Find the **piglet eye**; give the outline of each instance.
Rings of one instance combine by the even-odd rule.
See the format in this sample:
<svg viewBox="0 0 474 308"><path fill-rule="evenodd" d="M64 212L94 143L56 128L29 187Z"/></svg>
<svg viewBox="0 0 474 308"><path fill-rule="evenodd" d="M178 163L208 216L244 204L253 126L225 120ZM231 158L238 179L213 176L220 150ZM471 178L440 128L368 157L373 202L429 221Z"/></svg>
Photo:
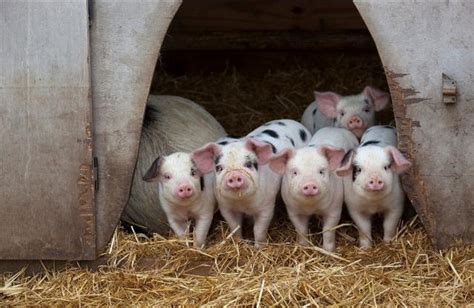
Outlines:
<svg viewBox="0 0 474 308"><path fill-rule="evenodd" d="M222 170L222 166L221 165L217 165L216 168L216 172L221 172Z"/></svg>
<svg viewBox="0 0 474 308"><path fill-rule="evenodd" d="M362 110L366 113L369 113L370 112L370 108L368 107L366 107Z"/></svg>
<svg viewBox="0 0 474 308"><path fill-rule="evenodd" d="M249 162L246 162L244 166L247 168L251 169L253 165L252 162L248 161Z"/></svg>
<svg viewBox="0 0 474 308"><path fill-rule="evenodd" d="M361 172L361 168L359 167L355 167L355 171L356 173L360 173Z"/></svg>
<svg viewBox="0 0 474 308"><path fill-rule="evenodd" d="M325 169L322 169L318 172L322 175L326 174L325 173Z"/></svg>
<svg viewBox="0 0 474 308"><path fill-rule="evenodd" d="M165 173L164 178L167 180L171 179L171 175L167 174L166 175Z"/></svg>
<svg viewBox="0 0 474 308"><path fill-rule="evenodd" d="M296 176L298 173L296 170L293 170L292 173L292 175Z"/></svg>
<svg viewBox="0 0 474 308"><path fill-rule="evenodd" d="M388 165L384 167L384 171L385 169L387 171L390 167L390 165Z"/></svg>
<svg viewBox="0 0 474 308"><path fill-rule="evenodd" d="M191 176L194 176L192 177L196 176L197 173L195 169L192 168L191 171Z"/></svg>
<svg viewBox="0 0 474 308"><path fill-rule="evenodd" d="M339 113L342 118L345 114L345 112L341 110Z"/></svg>

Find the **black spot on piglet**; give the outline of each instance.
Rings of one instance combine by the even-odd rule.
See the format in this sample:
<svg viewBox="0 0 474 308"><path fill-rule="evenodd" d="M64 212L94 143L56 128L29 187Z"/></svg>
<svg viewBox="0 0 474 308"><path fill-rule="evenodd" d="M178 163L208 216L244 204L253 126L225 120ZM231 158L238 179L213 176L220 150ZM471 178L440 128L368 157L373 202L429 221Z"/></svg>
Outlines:
<svg viewBox="0 0 474 308"><path fill-rule="evenodd" d="M214 163L216 164L214 165L218 165L222 157L222 154L218 155L215 159Z"/></svg>
<svg viewBox="0 0 474 308"><path fill-rule="evenodd" d="M346 164L350 158L353 152L353 151L351 148L344 156L341 162L340 166L342 166Z"/></svg>
<svg viewBox="0 0 474 308"><path fill-rule="evenodd" d="M285 137L290 141L293 146L295 146L295 142L294 141L291 137L287 136Z"/></svg>
<svg viewBox="0 0 474 308"><path fill-rule="evenodd" d="M356 166L353 166L352 179L352 180L354 183L357 177L360 173L360 168Z"/></svg>
<svg viewBox="0 0 474 308"><path fill-rule="evenodd" d="M380 143L380 141L374 140L368 140L370 141L366 141L359 146L362 147L369 145L375 145Z"/></svg>
<svg viewBox="0 0 474 308"><path fill-rule="evenodd" d="M200 183L201 191L203 191L205 187L204 186L204 178L202 175L200 178Z"/></svg>
<svg viewBox="0 0 474 308"><path fill-rule="evenodd" d="M224 145L228 144L228 141L222 141L220 142L216 143L220 145Z"/></svg>
<svg viewBox="0 0 474 308"><path fill-rule="evenodd" d="M277 152L276 147L271 143L267 141L264 141L265 143L270 144L272 148L272 152L275 153Z"/></svg>
<svg viewBox="0 0 474 308"><path fill-rule="evenodd" d="M285 126L287 125L283 122L279 121L275 123L279 125L281 126Z"/></svg>
<svg viewBox="0 0 474 308"><path fill-rule="evenodd" d="M315 116L317 112L317 108L315 108L312 112L313 118Z"/></svg>
<svg viewBox="0 0 474 308"><path fill-rule="evenodd" d="M275 138L279 138L279 136L275 131L268 129L267 129L263 131L262 130L262 134L266 134L270 136L271 137Z"/></svg>
<svg viewBox="0 0 474 308"><path fill-rule="evenodd" d="M302 129L299 130L300 137L303 142L305 142L307 138L307 133Z"/></svg>

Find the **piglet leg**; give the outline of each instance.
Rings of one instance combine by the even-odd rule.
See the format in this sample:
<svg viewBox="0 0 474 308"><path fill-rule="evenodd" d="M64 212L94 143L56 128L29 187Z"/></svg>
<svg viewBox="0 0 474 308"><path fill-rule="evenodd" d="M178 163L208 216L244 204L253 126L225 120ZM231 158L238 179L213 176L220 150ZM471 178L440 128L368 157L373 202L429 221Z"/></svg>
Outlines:
<svg viewBox="0 0 474 308"><path fill-rule="evenodd" d="M197 217L196 220L196 224L194 238L194 246L198 248L202 248L205 244L209 229L211 225L213 216L211 215L202 215L204 216Z"/></svg>
<svg viewBox="0 0 474 308"><path fill-rule="evenodd" d="M168 219L170 226L174 232L178 237L179 238L184 238L184 237L186 234L187 225L188 225L187 221L185 220L173 218Z"/></svg>
<svg viewBox="0 0 474 308"><path fill-rule="evenodd" d="M310 216L296 214L292 214L288 216L295 227L297 234L297 239L299 244L304 246L308 246L310 243L307 237L308 235L308 225L310 217Z"/></svg>
<svg viewBox="0 0 474 308"><path fill-rule="evenodd" d="M331 252L335 250L336 246L336 232L335 228L338 224L340 220L340 215L333 216L329 215L323 218L323 248L327 251Z"/></svg>
<svg viewBox="0 0 474 308"><path fill-rule="evenodd" d="M371 226L371 219L370 215L367 215L363 213L361 213L357 211L349 211L351 216L359 230L359 244L360 248L364 249L368 249L372 247Z"/></svg>
<svg viewBox="0 0 474 308"><path fill-rule="evenodd" d="M270 211L265 211L258 214L254 216L254 229L253 227L255 242L255 247L260 248L266 244L266 242L267 232L273 216L273 206L272 206Z"/></svg>
<svg viewBox="0 0 474 308"><path fill-rule="evenodd" d="M403 209L403 205L398 209L392 209L386 212L385 212L383 225L384 233L384 241L387 242L391 241L396 234L398 224L402 215Z"/></svg>
<svg viewBox="0 0 474 308"><path fill-rule="evenodd" d="M230 229L230 233L236 230L234 234L236 237L241 238L242 236L242 224L243 214L239 212L237 212L224 208L220 208L220 211L222 215L228 224Z"/></svg>

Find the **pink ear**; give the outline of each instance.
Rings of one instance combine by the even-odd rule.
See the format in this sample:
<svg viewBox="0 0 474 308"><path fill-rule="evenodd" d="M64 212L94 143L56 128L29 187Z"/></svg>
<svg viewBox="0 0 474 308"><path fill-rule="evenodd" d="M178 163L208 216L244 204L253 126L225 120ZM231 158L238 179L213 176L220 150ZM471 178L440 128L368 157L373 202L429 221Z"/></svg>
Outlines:
<svg viewBox="0 0 474 308"><path fill-rule="evenodd" d="M345 154L340 164L341 164L339 168L336 169L336 174L339 176L347 176L351 174L352 168L352 163L354 155L354 150L351 149Z"/></svg>
<svg viewBox="0 0 474 308"><path fill-rule="evenodd" d="M366 86L363 91L363 94L368 97L371 98L372 102L373 102L375 111L379 111L385 108L388 104L390 100L390 95L387 93L381 90L371 86Z"/></svg>
<svg viewBox="0 0 474 308"><path fill-rule="evenodd" d="M320 153L326 157L328 159L329 163L329 170L333 171L339 167L344 156L345 152L342 148L335 148L331 146L326 145L322 145L319 149Z"/></svg>
<svg viewBox="0 0 474 308"><path fill-rule="evenodd" d="M392 146L388 146L383 150L388 154L392 156L393 162L391 166L391 169L398 173L401 173L407 170L411 166L411 162L406 159L400 151L396 148Z"/></svg>
<svg viewBox="0 0 474 308"><path fill-rule="evenodd" d="M337 111L336 109L337 105L341 98L341 96L336 93L332 92L320 92L314 91L316 102L318 108L326 117L331 118L336 118L337 116Z"/></svg>
<svg viewBox="0 0 474 308"><path fill-rule="evenodd" d="M258 161L259 164L263 165L267 163L272 155L272 147L270 144L263 142L257 140L252 138L250 138L246 140L245 146L247 149L256 153Z"/></svg>
<svg viewBox="0 0 474 308"><path fill-rule="evenodd" d="M164 160L160 157L157 157L145 174L143 177L143 180L147 182L154 182L158 180L159 179L160 167L163 161Z"/></svg>
<svg viewBox="0 0 474 308"><path fill-rule="evenodd" d="M283 175L285 171L287 163L294 155L294 150L290 148L288 148L283 150L279 153L271 158L269 162L270 168L275 172L281 175Z"/></svg>
<svg viewBox="0 0 474 308"><path fill-rule="evenodd" d="M201 173L205 174L211 172L214 168L214 160L217 155L221 152L220 146L214 143L208 143L208 144L199 149L195 150L192 154L192 159Z"/></svg>

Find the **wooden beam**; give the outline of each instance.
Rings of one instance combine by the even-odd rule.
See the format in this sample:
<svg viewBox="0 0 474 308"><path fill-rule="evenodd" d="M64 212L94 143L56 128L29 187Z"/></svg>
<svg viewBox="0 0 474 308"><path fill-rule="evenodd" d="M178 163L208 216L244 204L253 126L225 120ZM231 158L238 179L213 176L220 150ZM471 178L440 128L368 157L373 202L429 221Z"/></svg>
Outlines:
<svg viewBox="0 0 474 308"><path fill-rule="evenodd" d="M326 33L306 31L280 31L274 32L256 31L254 32L217 32L195 33L185 32L169 36L165 41L163 47L163 51L184 50L258 50L262 51L271 50L285 50L304 51L338 49L374 49L375 46L371 37L367 31L358 31L354 33Z"/></svg>

